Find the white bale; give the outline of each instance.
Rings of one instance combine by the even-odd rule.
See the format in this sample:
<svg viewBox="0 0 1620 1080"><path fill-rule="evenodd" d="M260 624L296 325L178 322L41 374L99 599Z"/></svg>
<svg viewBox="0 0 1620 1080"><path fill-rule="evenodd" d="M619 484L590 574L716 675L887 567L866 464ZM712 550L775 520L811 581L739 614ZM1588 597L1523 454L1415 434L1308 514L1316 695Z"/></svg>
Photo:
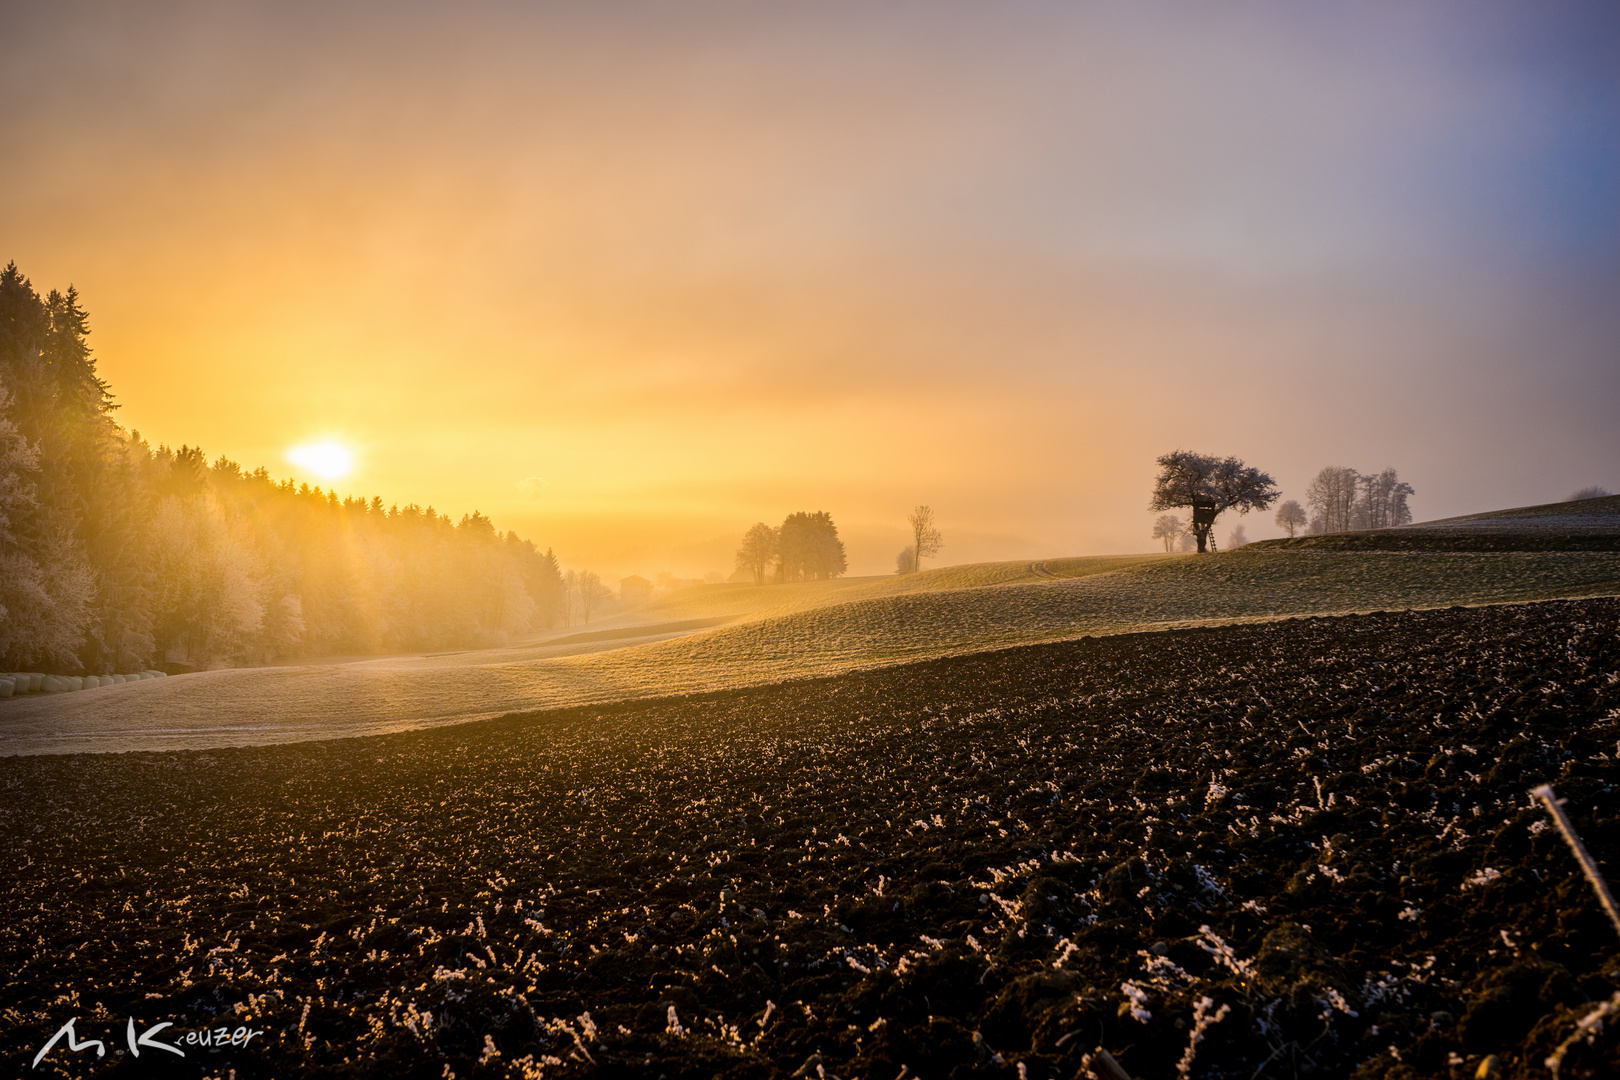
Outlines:
<svg viewBox="0 0 1620 1080"><path fill-rule="evenodd" d="M44 687L44 680L46 676L41 673L29 673L30 681L30 690L37 692L43 691Z"/></svg>
<svg viewBox="0 0 1620 1080"><path fill-rule="evenodd" d="M128 682L135 680L130 676L122 674L114 674L113 679L115 684L122 684Z"/></svg>
<svg viewBox="0 0 1620 1080"><path fill-rule="evenodd" d="M67 689L65 682L52 675L44 675L42 681L42 689L47 692L53 693L63 691Z"/></svg>
<svg viewBox="0 0 1620 1080"><path fill-rule="evenodd" d="M68 676L66 679L69 690L78 691L84 689L84 681L82 677Z"/></svg>
<svg viewBox="0 0 1620 1080"><path fill-rule="evenodd" d="M14 684L11 679L4 678L0 678L0 698L7 698L13 695L14 689Z"/></svg>
<svg viewBox="0 0 1620 1080"><path fill-rule="evenodd" d="M82 689L98 688L101 683L99 676L87 676L82 678Z"/></svg>

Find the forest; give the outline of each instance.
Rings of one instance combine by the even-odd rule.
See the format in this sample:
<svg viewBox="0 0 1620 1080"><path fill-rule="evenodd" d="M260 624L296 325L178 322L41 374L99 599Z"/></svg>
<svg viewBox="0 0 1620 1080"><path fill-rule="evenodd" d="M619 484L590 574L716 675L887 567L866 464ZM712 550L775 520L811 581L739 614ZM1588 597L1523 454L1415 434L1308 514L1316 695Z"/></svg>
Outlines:
<svg viewBox="0 0 1620 1080"><path fill-rule="evenodd" d="M475 512L455 521L431 507L395 506L272 477L263 466L249 471L222 456L209 463L201 447L153 447L136 431L119 425L111 387L99 377L89 341L89 319L74 288L41 296L12 263L0 272L0 670L38 670L66 674L114 674L166 665L183 669L265 663L296 656L497 645L520 633L569 618L563 577L556 557Z"/></svg>

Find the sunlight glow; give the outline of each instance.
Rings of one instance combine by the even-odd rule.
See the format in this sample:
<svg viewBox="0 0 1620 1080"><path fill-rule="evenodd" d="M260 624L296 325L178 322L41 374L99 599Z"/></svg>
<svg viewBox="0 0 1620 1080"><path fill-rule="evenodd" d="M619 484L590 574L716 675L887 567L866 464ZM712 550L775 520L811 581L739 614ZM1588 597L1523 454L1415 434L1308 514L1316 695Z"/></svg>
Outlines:
<svg viewBox="0 0 1620 1080"><path fill-rule="evenodd" d="M289 449L286 456L288 461L295 465L308 470L328 481L342 478L352 471L354 460L353 454L349 448L333 439L319 442L299 445Z"/></svg>

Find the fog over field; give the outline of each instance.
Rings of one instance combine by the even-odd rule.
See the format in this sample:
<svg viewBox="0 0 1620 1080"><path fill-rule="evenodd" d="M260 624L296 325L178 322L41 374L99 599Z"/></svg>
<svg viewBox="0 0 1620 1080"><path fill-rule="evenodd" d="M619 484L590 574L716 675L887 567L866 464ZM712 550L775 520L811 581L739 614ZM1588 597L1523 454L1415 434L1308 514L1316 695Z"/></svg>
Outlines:
<svg viewBox="0 0 1620 1080"><path fill-rule="evenodd" d="M1620 1075L1620 529L1620 12L1613 0L1227 1L335 0L0 3L0 1076L209 1080L1595 1080Z"/></svg>
<svg viewBox="0 0 1620 1080"><path fill-rule="evenodd" d="M290 444L335 437L355 448L355 469L340 493L483 514L602 576L725 573L739 529L798 508L832 510L850 544L852 574L888 573L909 506L927 502L947 517L953 563L1145 550L1142 509L1155 455L1179 446L1233 453L1272 472L1295 499L1322 465L1402 469L1424 519L1551 501L1590 483L1618 490L1620 215L1615 13L1608 4L1437 3L1211 10L1197 4L817 4L815 9L707 0L686 5L330 4L11 7L0 40L12 105L0 117L12 196L0 210L4 252L43 288L79 287L124 421L150 438L326 485L284 456ZM1249 519L1250 538L1279 535L1267 519Z"/></svg>
<svg viewBox="0 0 1620 1080"><path fill-rule="evenodd" d="M7 703L0 715L0 753L71 753L234 746L386 733L530 710L721 690L1056 639L1314 615L1620 594L1620 552L1366 553L1240 551L1213 558L1184 555L971 566L874 581L779 587L790 594L781 605L750 611L777 587L695 586L614 629L552 634L524 647L397 657L335 664L204 672L159 681ZM730 616L725 626L680 630L680 619L701 623Z"/></svg>

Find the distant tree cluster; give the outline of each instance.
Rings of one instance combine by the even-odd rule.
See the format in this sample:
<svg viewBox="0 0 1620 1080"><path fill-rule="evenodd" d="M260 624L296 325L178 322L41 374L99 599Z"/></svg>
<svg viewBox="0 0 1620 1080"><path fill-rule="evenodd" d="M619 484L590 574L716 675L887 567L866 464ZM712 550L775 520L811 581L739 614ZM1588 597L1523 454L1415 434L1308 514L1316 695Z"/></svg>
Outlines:
<svg viewBox="0 0 1620 1080"><path fill-rule="evenodd" d="M1178 450L1158 458L1159 471L1149 509L1153 512L1189 507L1193 511L1190 531L1199 552L1207 552L1207 540L1216 518L1226 510L1235 510L1240 514L1269 508L1279 493L1271 476L1233 457L1221 458ZM1154 536L1165 540L1167 548L1174 541L1161 530L1170 528L1165 515L1157 521ZM1174 518L1175 526L1182 527L1179 518Z"/></svg>
<svg viewBox="0 0 1620 1080"><path fill-rule="evenodd" d="M210 465L199 447L156 448L114 422L110 387L98 377L88 341L88 319L74 290L40 297L13 264L0 273L0 669L103 673L139 671L175 659L199 666L261 662L292 655L485 645L568 616L564 583L556 558L474 512L455 522L431 508L393 506L273 479L263 467L248 473L222 456Z"/></svg>
<svg viewBox="0 0 1620 1080"><path fill-rule="evenodd" d="M1362 474L1351 468L1330 466L1322 469L1307 489L1306 496L1311 512L1307 531L1313 535L1368 529L1382 529L1410 523L1413 517L1406 501L1415 493L1411 485L1400 481L1395 468L1387 468L1376 474Z"/></svg>
<svg viewBox="0 0 1620 1080"><path fill-rule="evenodd" d="M778 582L832 579L841 575L847 570L846 550L830 514L820 511L790 513L780 526L774 528L764 523L755 523L745 534L735 558L735 566L753 576L756 585L763 585L767 579Z"/></svg>
<svg viewBox="0 0 1620 1080"><path fill-rule="evenodd" d="M1589 499L1607 497L1613 494L1603 487L1594 485L1583 488L1573 493L1566 501L1578 501Z"/></svg>

